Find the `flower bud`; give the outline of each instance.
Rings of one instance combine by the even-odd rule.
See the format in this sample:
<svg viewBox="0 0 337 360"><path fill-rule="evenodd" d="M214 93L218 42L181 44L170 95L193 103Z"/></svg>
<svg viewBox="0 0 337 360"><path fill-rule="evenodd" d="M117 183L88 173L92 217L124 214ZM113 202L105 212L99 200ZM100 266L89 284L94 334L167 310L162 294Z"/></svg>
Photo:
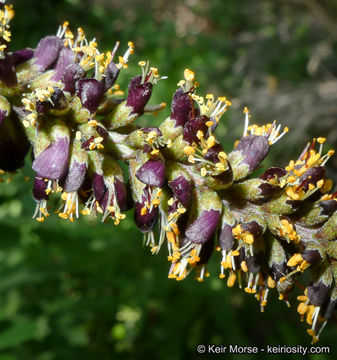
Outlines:
<svg viewBox="0 0 337 360"><path fill-rule="evenodd" d="M47 36L42 38L38 44L34 54L34 59L35 59L34 63L37 67L38 71L43 72L51 67L57 60L61 50L63 47L63 40L56 36Z"/></svg>
<svg viewBox="0 0 337 360"><path fill-rule="evenodd" d="M53 81L60 81L67 66L71 65L75 63L75 54L73 50L69 48L62 48L62 50L61 50L54 69L55 73L52 78Z"/></svg>
<svg viewBox="0 0 337 360"><path fill-rule="evenodd" d="M141 83L142 79L142 75L140 75L130 80L129 89L126 105L132 108L131 114L143 115L144 109L152 94L153 83L149 82Z"/></svg>
<svg viewBox="0 0 337 360"><path fill-rule="evenodd" d="M165 180L165 167L164 163L160 160L149 160L145 163L137 170L136 175L137 179L147 185L159 187L163 187Z"/></svg>
<svg viewBox="0 0 337 360"><path fill-rule="evenodd" d="M270 147L267 136L248 135L241 138L241 139L235 148L232 152L228 154L228 159L233 169L233 174L234 180L238 180L244 178L259 166L264 159L268 153Z"/></svg>
<svg viewBox="0 0 337 360"><path fill-rule="evenodd" d="M34 55L34 50L29 48L25 48L16 51L11 54L14 66L17 66L31 59Z"/></svg>
<svg viewBox="0 0 337 360"><path fill-rule="evenodd" d="M76 92L77 96L81 99L82 106L88 110L92 115L96 111L100 103L103 93L103 88L102 83L97 80L93 79L81 79L76 82Z"/></svg>
<svg viewBox="0 0 337 360"><path fill-rule="evenodd" d="M72 96L75 92L76 88L76 82L81 79L85 76L85 72L81 66L75 63L69 65L65 67L62 73L61 79L64 84L64 91L69 92Z"/></svg>

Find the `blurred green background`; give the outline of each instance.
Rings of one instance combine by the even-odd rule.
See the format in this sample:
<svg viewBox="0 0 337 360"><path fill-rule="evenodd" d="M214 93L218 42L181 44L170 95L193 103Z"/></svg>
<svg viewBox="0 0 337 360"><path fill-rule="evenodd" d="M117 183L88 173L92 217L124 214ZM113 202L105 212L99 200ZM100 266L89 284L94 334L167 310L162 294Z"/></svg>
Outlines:
<svg viewBox="0 0 337 360"><path fill-rule="evenodd" d="M132 214L117 227L88 219L69 224L51 216L43 225L31 219L35 204L31 197L31 181L23 182L23 175L32 175L28 165L10 184L0 184L0 360L137 359L197 359L196 344L283 345L310 344L305 325L299 321L295 305L289 309L272 293L265 313L260 313L255 299L236 288L227 289L225 282L217 278L219 258L212 258L209 270L212 276L203 283L198 283L191 277L181 283L167 279L168 265L164 248L158 256L152 256L148 248L142 248L142 237L132 223ZM337 4L335 0L267 0L263 1L141 0L120 1L114 0L20 0L14 1L16 16L12 23L13 49L29 46L35 47L41 36L55 33L59 24L68 19L72 28L83 27L89 39L95 36L102 50L111 49L116 40L121 40L121 52L129 40L134 40L136 53L131 59L129 69L121 74L120 84L125 87L130 77L138 74L137 61L150 59L168 79L156 86L151 103L170 102L172 94L186 67L193 69L200 83L199 94L209 92L227 96L234 102L218 129L226 150L230 150L234 141L241 135L243 122L242 107L248 105L256 122L261 123L276 119L292 131L273 148L267 164L285 165L306 143L312 136L327 136L331 145L337 144ZM319 346L330 346L332 352L336 352L337 323L331 320L321 336ZM167 108L158 118L146 117L146 122L156 124L168 114ZM330 162L329 175L336 179L337 160ZM249 359L257 356L232 355L232 358ZM311 355L309 359L324 359L332 357ZM271 355L266 358L282 359L285 355ZM228 354L216 358L231 358Z"/></svg>

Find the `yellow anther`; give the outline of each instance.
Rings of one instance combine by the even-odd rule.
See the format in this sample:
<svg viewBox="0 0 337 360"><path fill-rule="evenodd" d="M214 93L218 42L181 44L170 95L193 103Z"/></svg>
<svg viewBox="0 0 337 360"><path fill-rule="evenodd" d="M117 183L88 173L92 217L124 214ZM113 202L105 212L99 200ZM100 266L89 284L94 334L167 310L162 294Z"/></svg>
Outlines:
<svg viewBox="0 0 337 360"><path fill-rule="evenodd" d="M300 315L304 315L307 311L309 306L304 302L302 302L298 305L297 309L297 311Z"/></svg>
<svg viewBox="0 0 337 360"><path fill-rule="evenodd" d="M235 283L236 279L236 275L232 270L228 278L227 282L227 286L229 287L233 287Z"/></svg>
<svg viewBox="0 0 337 360"><path fill-rule="evenodd" d="M195 73L191 70L189 69L185 69L184 73L184 77L186 81L193 82L195 78Z"/></svg>
<svg viewBox="0 0 337 360"><path fill-rule="evenodd" d="M303 259L300 253L297 253L295 254L288 260L287 265L291 267L295 266L302 262L303 260Z"/></svg>
<svg viewBox="0 0 337 360"><path fill-rule="evenodd" d="M211 148L215 145L216 141L215 143L215 138L212 134L207 140L207 147L209 148Z"/></svg>
<svg viewBox="0 0 337 360"><path fill-rule="evenodd" d="M183 148L185 154L188 155L193 155L195 152L195 148L191 146L185 146L184 149Z"/></svg>
<svg viewBox="0 0 337 360"><path fill-rule="evenodd" d="M318 137L317 140L318 143L322 144L326 142L326 138L322 137Z"/></svg>

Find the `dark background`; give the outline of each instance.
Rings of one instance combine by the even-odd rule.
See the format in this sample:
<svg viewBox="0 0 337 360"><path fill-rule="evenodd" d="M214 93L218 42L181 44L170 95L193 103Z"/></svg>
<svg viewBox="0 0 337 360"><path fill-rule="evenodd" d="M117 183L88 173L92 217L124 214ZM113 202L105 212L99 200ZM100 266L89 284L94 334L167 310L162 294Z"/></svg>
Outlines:
<svg viewBox="0 0 337 360"><path fill-rule="evenodd" d="M261 314L255 299L236 288L229 289L218 277L219 258L213 257L210 266L211 277L199 284L191 277L181 283L167 279L168 264L164 247L159 255L152 256L148 248L142 248L142 237L132 223L132 213L117 228L111 223L102 224L92 219L81 219L71 225L53 216L42 225L31 219L35 204L31 197L31 181L23 182L23 175L31 175L28 159L26 168L15 177L12 183L0 185L0 360L137 359L197 359L196 344L283 345L311 345L305 324L299 321L294 293L293 305L289 310L272 292L265 313ZM134 40L136 53L131 59L129 69L121 74L120 83L124 90L130 77L138 73L137 61L149 59L168 79L156 86L151 103L170 102L172 94L186 67L193 69L200 83L199 94L210 92L229 97L234 104L217 129L226 149L230 151L234 140L240 136L243 126L242 106L248 105L256 123L270 122L276 119L292 131L273 148L266 165L284 165L301 150L312 136L327 136L329 145L337 144L336 118L337 114L337 3L333 0L262 1L173 0L169 1L139 0L126 1L104 0L62 0L54 1L23 0L14 2L16 15L12 23L13 49L29 46L35 47L42 35L55 34L59 24L68 19L72 28L83 27L89 39L96 37L102 51L111 49L117 40L121 40L121 50L126 49L128 40ZM328 346L336 353L336 322L330 321L323 333L318 346ZM166 109L157 119L147 115L143 121L156 124L169 113ZM337 161L331 159L328 174L335 179L337 172ZM265 358L282 359L285 355L270 355ZM310 359L326 359L331 357L311 355ZM238 356L247 359L257 356ZM220 354L217 358L231 358Z"/></svg>

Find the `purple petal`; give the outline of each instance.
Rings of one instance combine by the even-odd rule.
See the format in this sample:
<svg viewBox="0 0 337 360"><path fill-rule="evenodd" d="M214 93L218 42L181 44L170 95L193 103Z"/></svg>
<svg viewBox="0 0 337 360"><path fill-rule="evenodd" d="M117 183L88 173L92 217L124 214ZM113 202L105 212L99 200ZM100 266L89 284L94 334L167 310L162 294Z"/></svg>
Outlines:
<svg viewBox="0 0 337 360"><path fill-rule="evenodd" d="M287 174L287 172L284 168L278 167L270 167L272 168L268 168L261 176L260 174L260 179L267 180L269 180L275 178L275 177L280 178Z"/></svg>
<svg viewBox="0 0 337 360"><path fill-rule="evenodd" d="M244 154L244 158L240 164L247 164L249 167L249 172L250 172L257 168L260 163L261 163L268 153L270 146L267 137L254 135L250 135L242 138L239 142L234 151L240 151Z"/></svg>
<svg viewBox="0 0 337 360"><path fill-rule="evenodd" d="M149 211L144 215L141 215L142 208L144 207L144 204L147 198L143 197L143 201L142 203L138 202L135 203L135 221L138 228L144 233L151 231L154 227L157 221L159 212L158 207L153 207L151 211L147 210Z"/></svg>
<svg viewBox="0 0 337 360"><path fill-rule="evenodd" d="M42 38L39 43L35 51L34 56L36 60L34 64L38 66L39 71L43 72L52 66L56 61L63 46L63 40L56 36L47 36Z"/></svg>
<svg viewBox="0 0 337 360"><path fill-rule="evenodd" d="M185 233L186 237L188 237L190 241L196 244L202 244L209 240L215 231L220 218L220 211L215 210L206 210L202 211L201 215L191 224L187 228Z"/></svg>
<svg viewBox="0 0 337 360"><path fill-rule="evenodd" d="M140 167L136 173L136 176L138 180L145 184L152 186L161 187L164 185L165 179L165 166L163 162L159 160L148 160L147 162Z"/></svg>
<svg viewBox="0 0 337 360"><path fill-rule="evenodd" d="M0 109L0 128L5 118L7 117L8 113L7 111L3 110Z"/></svg>
<svg viewBox="0 0 337 360"><path fill-rule="evenodd" d="M168 185L171 189L173 192L175 196L184 207L187 208L190 202L192 189L191 182L186 179L182 174L175 179L169 182Z"/></svg>
<svg viewBox="0 0 337 360"><path fill-rule="evenodd" d="M206 264L209 260L214 251L214 236L212 236L207 242L203 244L200 252L199 255L200 260L195 264L197 265L201 265Z"/></svg>
<svg viewBox="0 0 337 360"><path fill-rule="evenodd" d="M329 295L329 287L319 280L317 284L312 283L307 287L308 293L308 299L309 297L311 303L316 306L320 306L324 304L328 299Z"/></svg>
<svg viewBox="0 0 337 360"><path fill-rule="evenodd" d="M212 147L208 149L208 150L204 156L205 159L210 161L214 163L216 163L220 162L218 155L219 153L224 151L222 146L219 142L218 144L216 144Z"/></svg>
<svg viewBox="0 0 337 360"><path fill-rule="evenodd" d="M308 262L312 265L316 265L317 264L323 260L321 253L316 249L305 249L301 254L302 258Z"/></svg>
<svg viewBox="0 0 337 360"><path fill-rule="evenodd" d="M141 76L138 76L130 80L128 95L126 105L132 107L132 113L140 115L144 113L144 108L151 97L153 85L149 82L141 84Z"/></svg>
<svg viewBox="0 0 337 360"><path fill-rule="evenodd" d="M12 59L8 54L5 54L5 58L4 59L0 59L0 81L4 82L6 86L11 87L17 85L17 79L16 72L13 60Z"/></svg>
<svg viewBox="0 0 337 360"><path fill-rule="evenodd" d="M199 130L206 134L207 130L206 122L209 120L208 117L204 116L199 116L187 122L185 125L183 133L183 139L189 143L190 144L193 142L199 143L199 140L196 135Z"/></svg>
<svg viewBox="0 0 337 360"><path fill-rule="evenodd" d="M332 199L330 200L321 201L318 203L321 208L322 209L320 214L323 215L331 216L336 210L337 208L337 201L336 201Z"/></svg>
<svg viewBox="0 0 337 360"><path fill-rule="evenodd" d="M107 91L115 82L119 74L119 69L115 63L111 61L109 64L105 73L104 87L104 91Z"/></svg>
<svg viewBox="0 0 337 360"><path fill-rule="evenodd" d="M101 98L103 94L103 88L102 83L95 79L81 79L76 82L76 94L80 97L82 105L84 108L88 109L91 114L96 111L100 103Z"/></svg>
<svg viewBox="0 0 337 360"><path fill-rule="evenodd" d="M76 89L75 86L76 82L81 79L85 76L85 72L81 66L75 63L69 65L64 68L61 79L65 85L64 87L64 91L66 91L73 95L74 94Z"/></svg>
<svg viewBox="0 0 337 360"><path fill-rule="evenodd" d="M258 236L262 234L263 233L263 229L261 225L260 225L255 221L249 221L251 222L243 223L241 225L241 229L244 231L246 231L254 235L254 236Z"/></svg>
<svg viewBox="0 0 337 360"><path fill-rule="evenodd" d="M115 176L114 184L115 192L118 205L122 211L123 210L124 210L126 204L127 198L126 190L125 185L123 182L116 177Z"/></svg>
<svg viewBox="0 0 337 360"><path fill-rule="evenodd" d="M16 51L11 54L12 59L15 66L17 66L31 59L34 55L34 50L29 48L25 48Z"/></svg>
<svg viewBox="0 0 337 360"><path fill-rule="evenodd" d="M33 163L33 170L45 178L56 180L62 180L66 174L68 169L69 151L69 140L66 136L61 138L59 138L49 146L37 156Z"/></svg>
<svg viewBox="0 0 337 360"><path fill-rule="evenodd" d="M60 53L55 67L54 69L55 71L54 77L53 75L52 80L57 81L61 80L64 71L67 66L73 64L75 61L75 55L73 51L69 48L63 48Z"/></svg>
<svg viewBox="0 0 337 360"><path fill-rule="evenodd" d="M222 227L219 231L218 242L219 240L219 246L220 246L222 250L228 251L233 250L234 243L234 239L232 231L233 227L230 225L226 223L224 223Z"/></svg>
<svg viewBox="0 0 337 360"><path fill-rule="evenodd" d="M85 163L80 163L76 161L75 161L70 165L69 169L64 185L64 190L69 193L70 192L74 192L78 191L82 184L84 180L86 174L87 166Z"/></svg>
<svg viewBox="0 0 337 360"><path fill-rule="evenodd" d="M158 137L162 136L162 133L160 129L156 127L143 127L145 128L141 128L141 131L146 134L152 132L150 131L154 131Z"/></svg>
<svg viewBox="0 0 337 360"><path fill-rule="evenodd" d="M173 96L172 100L171 111L171 119L177 120L175 126L182 126L182 127L189 121L192 116L193 103L189 93L185 93L183 89L179 87Z"/></svg>
<svg viewBox="0 0 337 360"><path fill-rule="evenodd" d="M337 301L337 299L332 299L330 298L328 302L321 308L320 313L323 318L327 320L331 318L333 315L336 309Z"/></svg>
<svg viewBox="0 0 337 360"><path fill-rule="evenodd" d="M313 167L308 169L300 178L300 183L299 187L301 187L305 192L308 191L310 183L311 184L316 186L317 182L325 177L325 169L322 165L317 167Z"/></svg>
<svg viewBox="0 0 337 360"><path fill-rule="evenodd" d="M36 174L34 179L33 190L33 196L36 201L39 201L48 199L48 196L46 192L47 187L48 183L45 181L43 177L42 177L38 174Z"/></svg>
<svg viewBox="0 0 337 360"><path fill-rule="evenodd" d="M99 175L100 174L95 173L92 182L92 186L96 200L101 204L101 203L103 200L104 196L107 191L107 189L104 183L104 179L103 176Z"/></svg>

